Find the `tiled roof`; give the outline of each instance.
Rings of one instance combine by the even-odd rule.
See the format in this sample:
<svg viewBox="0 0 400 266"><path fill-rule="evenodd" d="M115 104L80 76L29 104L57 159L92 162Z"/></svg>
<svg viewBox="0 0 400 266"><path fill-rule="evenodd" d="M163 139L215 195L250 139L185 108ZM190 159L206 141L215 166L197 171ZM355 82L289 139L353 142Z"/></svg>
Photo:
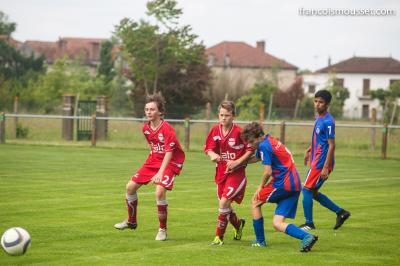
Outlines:
<svg viewBox="0 0 400 266"><path fill-rule="evenodd" d="M257 48L249 45L243 42L231 42L225 41L213 46L206 49L206 54L208 57L213 56L213 66L219 66L221 67L226 66L228 59L230 67L257 68L275 68L275 67L283 69L297 70L297 67L264 51L258 47Z"/></svg>
<svg viewBox="0 0 400 266"><path fill-rule="evenodd" d="M341 73L359 73L382 74L400 74L400 61L390 57L353 57L348 59L316 71L318 73L326 73L330 72Z"/></svg>

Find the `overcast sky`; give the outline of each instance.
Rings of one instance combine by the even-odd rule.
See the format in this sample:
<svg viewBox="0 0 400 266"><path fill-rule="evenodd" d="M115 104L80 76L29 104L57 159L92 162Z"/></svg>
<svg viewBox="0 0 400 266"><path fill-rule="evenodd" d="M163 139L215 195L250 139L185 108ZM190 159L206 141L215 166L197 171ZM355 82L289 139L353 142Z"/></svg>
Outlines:
<svg viewBox="0 0 400 266"><path fill-rule="evenodd" d="M183 8L184 13L181 19L181 24L190 24L200 40L208 47L223 41L243 41L253 46L259 40L266 40L266 51L301 68L314 70L326 66L328 57L332 58L333 63L346 59L353 56L387 57L392 56L400 61L400 0L336 0L332 1L302 0L281 1L265 0L178 0L179 7ZM106 38L110 37L115 25L124 17L135 19L145 18L146 0L0 0L0 9L9 16L9 20L17 23L17 31L12 36L20 41L31 40L55 41L60 37L87 37ZM395 16L301 16L298 11L302 9L332 9L336 8L351 9L388 9L395 10Z"/></svg>

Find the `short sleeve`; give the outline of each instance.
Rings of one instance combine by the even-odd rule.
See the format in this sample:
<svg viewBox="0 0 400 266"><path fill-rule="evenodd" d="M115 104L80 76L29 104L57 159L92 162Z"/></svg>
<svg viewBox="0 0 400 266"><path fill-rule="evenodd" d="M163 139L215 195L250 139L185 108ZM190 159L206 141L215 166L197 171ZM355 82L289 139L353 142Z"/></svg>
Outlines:
<svg viewBox="0 0 400 266"><path fill-rule="evenodd" d="M261 161L263 165L271 165L271 154L267 147L261 144L257 150L256 155Z"/></svg>
<svg viewBox="0 0 400 266"><path fill-rule="evenodd" d="M325 123L326 131L326 135L327 139L334 139L335 137L335 125L333 121L331 120L327 120Z"/></svg>
<svg viewBox="0 0 400 266"><path fill-rule="evenodd" d="M217 146L217 142L215 141L219 140L218 136L215 136L214 138L214 131L212 128L208 135L206 139L206 141L204 147L204 152L206 153L211 150L211 151L215 151L215 150Z"/></svg>

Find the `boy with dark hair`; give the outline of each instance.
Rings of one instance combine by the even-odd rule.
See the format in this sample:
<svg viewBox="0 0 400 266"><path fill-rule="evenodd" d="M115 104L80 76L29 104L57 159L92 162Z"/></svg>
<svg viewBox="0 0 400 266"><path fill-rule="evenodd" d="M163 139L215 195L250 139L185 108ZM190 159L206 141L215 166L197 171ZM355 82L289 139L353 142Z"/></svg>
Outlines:
<svg viewBox="0 0 400 266"><path fill-rule="evenodd" d="M165 102L163 97L159 94L146 96L145 105L145 112L148 122L144 124L142 131L150 147L150 154L142 166L131 178L126 186L126 204L128 212L128 219L114 225L115 228L120 230L127 229L136 229L137 225L137 209L138 201L137 190L143 185L152 182L156 185L156 199L158 212L159 226L159 230L155 239L163 241L167 239L167 211L168 203L166 197L166 193L173 188L175 175L179 175L185 159L185 155L177 138L174 128L167 122L162 119L165 112Z"/></svg>
<svg viewBox="0 0 400 266"><path fill-rule="evenodd" d="M304 163L306 166L310 159L310 168L302 191L303 197L303 206L306 223L299 227L305 230L316 229L313 220L313 199L317 201L323 206L337 214L336 223L333 229L335 230L340 228L345 221L350 217L350 213L337 205L326 196L319 191L324 182L328 179L329 175L333 170L334 166L335 134L335 126L334 119L328 111L328 108L332 98L331 92L324 90L316 91L314 105L317 114L314 126L311 145L305 152L304 157Z"/></svg>
<svg viewBox="0 0 400 266"><path fill-rule="evenodd" d="M261 210L261 206L265 203L276 203L277 205L273 219L273 226L276 230L301 240L300 252L309 252L318 239L318 237L302 230L293 224L289 224L285 222L286 218L294 219L296 214L298 200L301 188L301 181L296 168L290 151L279 141L268 134L264 135L262 127L259 123L253 122L245 127L242 134L242 139L257 149L256 156L248 160L251 164L260 160L264 167L264 171L261 182L252 199L252 207L253 223L256 239L252 242L252 246L259 247L266 247L264 231L264 221Z"/></svg>

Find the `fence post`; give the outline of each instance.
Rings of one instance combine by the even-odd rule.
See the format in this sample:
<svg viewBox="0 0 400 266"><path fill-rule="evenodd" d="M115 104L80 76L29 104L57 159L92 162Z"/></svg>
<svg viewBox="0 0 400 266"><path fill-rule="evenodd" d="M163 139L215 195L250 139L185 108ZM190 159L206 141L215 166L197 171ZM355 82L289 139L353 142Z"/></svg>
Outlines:
<svg viewBox="0 0 400 266"><path fill-rule="evenodd" d="M265 120L265 105L264 103L260 103L259 108L259 121L262 127L263 127L263 124Z"/></svg>
<svg viewBox="0 0 400 266"><path fill-rule="evenodd" d="M6 120L5 113L3 112L1 113L0 114L0 144L4 144L5 142L5 126Z"/></svg>
<svg viewBox="0 0 400 266"><path fill-rule="evenodd" d="M285 121L282 121L280 127L280 142L284 144L285 142Z"/></svg>
<svg viewBox="0 0 400 266"><path fill-rule="evenodd" d="M96 116L99 117L107 117L108 115L107 102L107 97L105 96L99 96L97 97L96 110ZM108 130L108 120L97 120L97 129L96 133L97 135L97 139L100 139L107 140Z"/></svg>
<svg viewBox="0 0 400 266"><path fill-rule="evenodd" d="M73 129L74 119L68 118L64 118L62 121L62 138L66 140L72 141L73 139ZM71 94L64 94L63 97L63 115L66 116L73 116L74 112L74 107L73 107L75 96Z"/></svg>
<svg viewBox="0 0 400 266"><path fill-rule="evenodd" d="M184 138L185 150L188 151L189 151L190 143L190 122L189 118L186 118L184 122L185 133Z"/></svg>
<svg viewBox="0 0 400 266"><path fill-rule="evenodd" d="M381 154L381 159L386 159L387 157L387 149L388 133L388 125L386 124L385 124L383 129L382 127L382 137Z"/></svg>
<svg viewBox="0 0 400 266"><path fill-rule="evenodd" d="M96 115L92 115L92 121L91 119L92 126L91 139L91 143L92 147L95 147L96 145L97 136L96 135L97 131L96 124Z"/></svg>
<svg viewBox="0 0 400 266"><path fill-rule="evenodd" d="M272 110L273 96L273 94L271 94L270 97L269 106L268 115L267 119L270 120L271 120Z"/></svg>
<svg viewBox="0 0 400 266"><path fill-rule="evenodd" d="M375 128L371 128L371 151L375 151L376 145L376 130ZM371 117L371 125L376 125L377 117L377 112L376 108L372 108Z"/></svg>
<svg viewBox="0 0 400 266"><path fill-rule="evenodd" d="M18 94L17 96L14 97L13 112L16 116L18 114L19 98ZM14 137L17 138L18 132L18 117L14 117Z"/></svg>
<svg viewBox="0 0 400 266"><path fill-rule="evenodd" d="M208 121L211 119L211 103L209 102L207 102L206 106L206 110L205 119ZM206 124L206 130L205 135L209 135L208 134L210 130L210 122L208 122Z"/></svg>

